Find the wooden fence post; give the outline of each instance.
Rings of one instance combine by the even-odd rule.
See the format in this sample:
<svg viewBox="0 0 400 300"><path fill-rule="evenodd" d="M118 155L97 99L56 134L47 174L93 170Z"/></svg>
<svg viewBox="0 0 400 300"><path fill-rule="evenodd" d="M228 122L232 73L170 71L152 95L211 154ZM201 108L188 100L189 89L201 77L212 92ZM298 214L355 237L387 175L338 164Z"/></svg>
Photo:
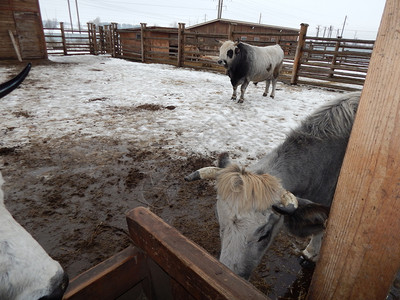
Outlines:
<svg viewBox="0 0 400 300"><path fill-rule="evenodd" d="M145 41L145 37L146 23L140 23L141 25L141 59L144 64L146 60L145 57Z"/></svg>
<svg viewBox="0 0 400 300"><path fill-rule="evenodd" d="M92 41L93 45L94 55L98 55L98 51L97 38L96 25L94 24L92 24Z"/></svg>
<svg viewBox="0 0 400 300"><path fill-rule="evenodd" d="M235 25L233 23L229 23L228 32L228 40L232 40L233 42L234 38L234 33Z"/></svg>
<svg viewBox="0 0 400 300"><path fill-rule="evenodd" d="M64 55L67 55L67 49L65 36L64 27L64 23L62 22L60 22L60 27L61 35L63 50Z"/></svg>
<svg viewBox="0 0 400 300"><path fill-rule="evenodd" d="M118 30L118 24L116 23L111 23L111 33L112 39L111 37L112 42L112 46L111 44L112 50L112 56L115 57L116 57L121 54L120 47L120 43L119 42L117 28Z"/></svg>
<svg viewBox="0 0 400 300"><path fill-rule="evenodd" d="M336 42L335 49L335 53L333 55L331 63L331 68L329 69L333 72L328 76L331 78L335 77L334 76L333 71L334 73L336 63L337 55L338 52L340 47L341 41L339 40ZM339 38L340 40L340 37L338 37Z"/></svg>
<svg viewBox="0 0 400 300"><path fill-rule="evenodd" d="M87 23L88 31L88 40L89 44L90 54L93 54L92 37L91 39L92 32L91 34L91 23Z"/></svg>
<svg viewBox="0 0 400 300"><path fill-rule="evenodd" d="M400 92L399 80L400 76L400 51L400 34L398 28L400 20L400 3L396 0L387 0L371 59L358 110L338 182L325 236L321 251L308 294L308 299L386 299L390 286L400 266L400 159L399 155L400 143L400 102L398 96Z"/></svg>
<svg viewBox="0 0 400 300"><path fill-rule="evenodd" d="M303 23L302 22L300 29L297 47L296 50L295 58L294 58L292 74L291 80L291 84L295 85L296 83L297 85L298 77L298 72L301 64L301 60L303 55L303 51L305 43L305 39L307 32L308 26L310 25Z"/></svg>
<svg viewBox="0 0 400 300"><path fill-rule="evenodd" d="M185 45L184 38L185 24L183 23L179 23L178 34L178 52L177 63L178 67L182 67L184 63L184 47Z"/></svg>
<svg viewBox="0 0 400 300"><path fill-rule="evenodd" d="M88 32L90 48L90 52L92 55L96 55L98 54L97 43L96 29L96 25L92 23L87 23L88 27Z"/></svg>
<svg viewBox="0 0 400 300"><path fill-rule="evenodd" d="M98 26L99 32L99 49L100 47L99 52L100 54L104 54L105 52L105 40L104 27L102 26Z"/></svg>

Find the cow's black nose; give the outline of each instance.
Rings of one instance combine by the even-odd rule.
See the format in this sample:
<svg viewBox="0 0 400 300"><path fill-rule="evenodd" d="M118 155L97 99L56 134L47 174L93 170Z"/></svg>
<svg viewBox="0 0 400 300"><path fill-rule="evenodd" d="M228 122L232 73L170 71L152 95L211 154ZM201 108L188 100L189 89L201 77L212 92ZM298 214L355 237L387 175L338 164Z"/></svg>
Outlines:
<svg viewBox="0 0 400 300"><path fill-rule="evenodd" d="M61 280L50 294L40 298L39 300L61 300L68 286L69 280L68 274L64 272L62 275Z"/></svg>
<svg viewBox="0 0 400 300"><path fill-rule="evenodd" d="M218 60L218 64L221 64L219 65L223 64L223 61L222 60Z"/></svg>

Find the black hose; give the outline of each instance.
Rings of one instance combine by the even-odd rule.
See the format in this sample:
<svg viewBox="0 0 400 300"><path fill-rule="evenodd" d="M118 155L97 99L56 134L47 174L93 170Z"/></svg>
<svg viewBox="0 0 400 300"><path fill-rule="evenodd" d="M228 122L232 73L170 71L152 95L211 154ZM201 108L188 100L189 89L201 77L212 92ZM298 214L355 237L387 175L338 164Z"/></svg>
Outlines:
<svg viewBox="0 0 400 300"><path fill-rule="evenodd" d="M4 97L6 95L12 91L20 85L28 74L31 68L31 63L28 63L28 64L17 76L10 80L2 84L0 84L0 98Z"/></svg>

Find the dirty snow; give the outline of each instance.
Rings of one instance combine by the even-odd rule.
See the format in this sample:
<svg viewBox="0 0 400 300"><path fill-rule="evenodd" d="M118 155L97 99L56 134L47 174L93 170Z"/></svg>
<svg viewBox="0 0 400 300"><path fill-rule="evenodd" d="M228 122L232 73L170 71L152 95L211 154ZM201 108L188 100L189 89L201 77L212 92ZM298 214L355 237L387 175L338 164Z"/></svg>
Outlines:
<svg viewBox="0 0 400 300"><path fill-rule="evenodd" d="M28 143L32 140L44 140L66 136L74 137L113 136L132 141L145 148L161 146L177 156L184 158L185 153L192 152L208 155L216 152L229 151L237 160L246 165L259 158L284 139L286 133L316 108L338 95L338 92L303 86L290 86L278 82L275 100L262 96L265 85L261 82L257 86L250 84L247 90L244 104L239 104L230 100L232 91L229 79L226 75L157 64L144 64L103 56L72 56L58 57L54 56L49 59L55 63L34 66L22 86L1 100L0 112L1 116L0 147L17 147ZM10 66L4 66L0 73L0 82L5 82L21 70ZM160 105L158 110L137 109L142 105ZM40 85L31 86L33 82L39 81ZM164 144L157 144L162 139Z"/></svg>

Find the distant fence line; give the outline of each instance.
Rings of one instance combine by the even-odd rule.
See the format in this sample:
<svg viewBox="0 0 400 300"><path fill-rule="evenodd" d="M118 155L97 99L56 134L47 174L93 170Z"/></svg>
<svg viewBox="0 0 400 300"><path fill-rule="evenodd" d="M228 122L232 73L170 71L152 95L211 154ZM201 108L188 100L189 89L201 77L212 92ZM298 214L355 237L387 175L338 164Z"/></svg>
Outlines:
<svg viewBox="0 0 400 300"><path fill-rule="evenodd" d="M180 23L178 28L147 28L146 24L142 23L140 28L126 29L118 29L117 23L103 26L97 26L88 22L88 30L74 31L65 29L63 23L60 23L60 28L44 28L48 54L50 55L109 54L114 57L147 63L159 63L191 68L221 72L225 72L224 68L216 64L216 58L219 54L219 45L218 40L235 40L239 39L253 45L264 46L278 43L283 48L285 53L284 68L280 79L286 83L297 84L306 84L330 88L349 90L360 89L364 83L375 40L366 40L313 37L307 36L308 24L301 24L298 35L273 33L267 34L235 31L235 26L231 26L228 34L218 34L198 33L185 29L184 24ZM261 37L269 36L269 41L264 41ZM251 36L252 40L245 38Z"/></svg>

